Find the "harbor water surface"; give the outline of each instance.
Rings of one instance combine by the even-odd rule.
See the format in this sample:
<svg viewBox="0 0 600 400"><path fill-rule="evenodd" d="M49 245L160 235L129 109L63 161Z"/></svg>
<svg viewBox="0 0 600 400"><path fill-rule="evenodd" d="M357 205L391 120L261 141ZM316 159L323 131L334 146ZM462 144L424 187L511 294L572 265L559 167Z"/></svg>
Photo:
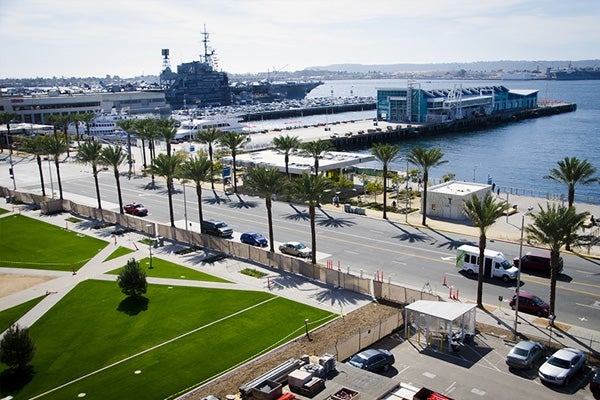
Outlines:
<svg viewBox="0 0 600 400"><path fill-rule="evenodd" d="M600 171L600 80L569 81L526 80L522 81L433 80L429 81L413 81L423 89L465 87L502 85L510 89L529 89L538 90L538 101L559 100L577 104L577 110L573 112L511 123L487 129L425 137L417 137L399 142L402 155L409 153L412 147L441 148L448 162L429 171L432 181L437 184L445 174L452 173L457 180L485 183L490 180L505 193L556 199L566 198L566 186L544 178L564 157L576 157L590 161ZM328 81L310 92L306 98L367 96L376 97L377 88L407 87L407 80L350 80ZM257 121L255 125L268 129L302 125L308 125L375 118L376 111L367 111L302 117L284 120ZM575 202L600 204L600 183L576 186ZM391 165L391 169L403 172L406 168L406 162L402 159ZM381 167L377 161L360 166L367 168ZM365 153L370 149L362 149Z"/></svg>

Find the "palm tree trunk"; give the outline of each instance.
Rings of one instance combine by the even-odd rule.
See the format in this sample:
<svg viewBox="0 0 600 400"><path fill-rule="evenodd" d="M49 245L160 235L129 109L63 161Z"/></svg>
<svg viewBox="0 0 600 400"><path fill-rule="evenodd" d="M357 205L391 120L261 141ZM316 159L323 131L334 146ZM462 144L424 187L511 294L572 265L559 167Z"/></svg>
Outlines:
<svg viewBox="0 0 600 400"><path fill-rule="evenodd" d="M167 187L168 199L170 216L171 227L175 227L174 220L173 204L172 199L172 187L173 183L172 179L167 179Z"/></svg>
<svg viewBox="0 0 600 400"><path fill-rule="evenodd" d="M41 184L42 194L45 198L46 195L44 183L43 171L42 166L42 160L40 155L37 155L36 157L36 161L37 161L40 178Z"/></svg>
<svg viewBox="0 0 600 400"><path fill-rule="evenodd" d="M114 173L114 177L115 175L117 189L118 197L120 212L122 214L124 214L123 206L122 195L120 185L119 173L118 170L115 170Z"/></svg>
<svg viewBox="0 0 600 400"><path fill-rule="evenodd" d="M237 193L237 183L236 164L236 156L235 152L232 152L232 159L233 177L234 193Z"/></svg>
<svg viewBox="0 0 600 400"><path fill-rule="evenodd" d="M146 151L145 142L145 141L142 137L141 142L142 146L143 164L144 169L148 168L147 167Z"/></svg>
<svg viewBox="0 0 600 400"><path fill-rule="evenodd" d="M93 173L95 184L97 199L98 203L98 207L101 211L102 208L101 203L101 199L99 186L98 177L98 172L97 167L96 165L92 165Z"/></svg>
<svg viewBox="0 0 600 400"><path fill-rule="evenodd" d="M269 236L270 248L270 252L274 253L274 236L273 232L272 211L272 201L270 197L265 197L265 203L267 211L268 223Z"/></svg>
<svg viewBox="0 0 600 400"><path fill-rule="evenodd" d="M556 286L558 273L559 261L559 256L558 252L551 251L550 257L550 265L551 269L550 278L550 285L549 308L549 314L555 314L555 306Z"/></svg>
<svg viewBox="0 0 600 400"><path fill-rule="evenodd" d="M478 270L477 295L477 304L478 308L483 309L482 297L483 293L483 280L485 272L484 269L484 262L485 258L484 255L486 244L487 239L485 234L482 234L479 239L479 245L480 253L479 251Z"/></svg>
<svg viewBox="0 0 600 400"><path fill-rule="evenodd" d="M424 171L423 180L423 190L422 213L422 225L424 226L428 225L426 224L427 204L427 191L428 173Z"/></svg>
<svg viewBox="0 0 600 400"><path fill-rule="evenodd" d="M203 210L202 207L202 198L201 200L202 194L202 188L200 183L199 182L196 186L196 190L198 205L198 209L200 228L200 232L202 233Z"/></svg>
<svg viewBox="0 0 600 400"><path fill-rule="evenodd" d="M383 169L383 219L387 219L386 207L387 203L387 165L384 164Z"/></svg>
<svg viewBox="0 0 600 400"><path fill-rule="evenodd" d="M210 171L211 171L210 175L211 189L214 190L214 175L213 158L213 154L212 143L209 143L208 149L210 162L211 162Z"/></svg>
<svg viewBox="0 0 600 400"><path fill-rule="evenodd" d="M309 204L309 212L311 231L311 236L312 264L316 265L317 260L316 259L316 238L315 215L315 206L311 204ZM317 278L313 272L313 278Z"/></svg>
<svg viewBox="0 0 600 400"><path fill-rule="evenodd" d="M55 166L57 174L57 178L59 189L59 197L62 201L63 199L62 183L61 181L60 174L60 170L58 156L56 156L55 159Z"/></svg>

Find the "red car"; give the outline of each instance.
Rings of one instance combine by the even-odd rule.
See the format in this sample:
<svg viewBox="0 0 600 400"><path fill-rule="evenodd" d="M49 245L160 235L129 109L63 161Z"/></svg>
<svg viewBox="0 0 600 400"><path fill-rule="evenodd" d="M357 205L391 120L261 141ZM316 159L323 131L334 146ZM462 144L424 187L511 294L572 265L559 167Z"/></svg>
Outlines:
<svg viewBox="0 0 600 400"><path fill-rule="evenodd" d="M137 216L145 216L148 214L148 210L146 207L139 203L130 203L125 205L124 208L125 213Z"/></svg>

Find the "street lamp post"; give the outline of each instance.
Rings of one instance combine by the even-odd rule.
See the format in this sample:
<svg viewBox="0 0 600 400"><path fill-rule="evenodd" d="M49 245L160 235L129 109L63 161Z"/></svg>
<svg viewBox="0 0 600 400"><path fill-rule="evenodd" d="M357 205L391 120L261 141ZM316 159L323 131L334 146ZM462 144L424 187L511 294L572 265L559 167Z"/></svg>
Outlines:
<svg viewBox="0 0 600 400"><path fill-rule="evenodd" d="M186 231L188 230L187 210L186 193L185 186L185 182L182 182L183 190L184 209L184 215Z"/></svg>
<svg viewBox="0 0 600 400"><path fill-rule="evenodd" d="M306 335L309 340L311 340L309 333L308 325L309 319L305 319L305 325Z"/></svg>
<svg viewBox="0 0 600 400"><path fill-rule="evenodd" d="M48 155L48 165L49 167L50 183L52 195L53 200L54 198L54 191L53 187L52 172L50 157L50 155Z"/></svg>
<svg viewBox="0 0 600 400"><path fill-rule="evenodd" d="M519 259L519 263L517 275L517 284L516 289L515 308L514 331L515 339L517 336L518 316L519 304L520 284L521 266L521 262L523 246L524 222L524 217L530 213L533 207L529 207L527 211L522 216L520 238Z"/></svg>
<svg viewBox="0 0 600 400"><path fill-rule="evenodd" d="M409 162L408 157L404 157L406 158L406 174L405 178L406 182L405 195L405 223L407 223L409 208L409 190L408 192L409 186Z"/></svg>

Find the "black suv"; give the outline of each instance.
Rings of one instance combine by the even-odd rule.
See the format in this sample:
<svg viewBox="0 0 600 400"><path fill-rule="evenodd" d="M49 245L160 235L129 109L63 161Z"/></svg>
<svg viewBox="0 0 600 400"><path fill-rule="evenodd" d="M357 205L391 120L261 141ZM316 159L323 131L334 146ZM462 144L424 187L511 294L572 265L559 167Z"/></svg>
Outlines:
<svg viewBox="0 0 600 400"><path fill-rule="evenodd" d="M217 220L212 219L202 220L202 232L205 233L221 237L232 237L233 231L225 222Z"/></svg>

